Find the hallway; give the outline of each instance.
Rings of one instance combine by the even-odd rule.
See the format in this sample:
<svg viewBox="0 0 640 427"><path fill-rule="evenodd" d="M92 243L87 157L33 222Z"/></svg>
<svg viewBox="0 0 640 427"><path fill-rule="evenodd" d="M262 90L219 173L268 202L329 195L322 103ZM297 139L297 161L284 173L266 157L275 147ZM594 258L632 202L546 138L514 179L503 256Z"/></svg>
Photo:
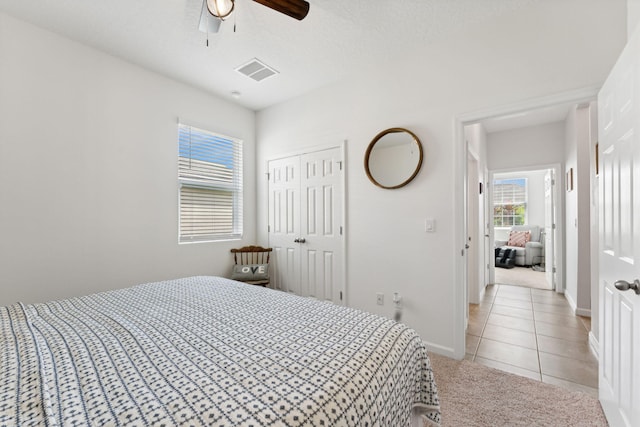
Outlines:
<svg viewBox="0 0 640 427"><path fill-rule="evenodd" d="M471 304L469 308L469 322L466 338L466 358L475 362L547 383L585 392L598 396L598 362L589 349L588 336L590 328L590 319L574 316L564 296L552 291L508 285L488 285L484 299L479 305Z"/></svg>

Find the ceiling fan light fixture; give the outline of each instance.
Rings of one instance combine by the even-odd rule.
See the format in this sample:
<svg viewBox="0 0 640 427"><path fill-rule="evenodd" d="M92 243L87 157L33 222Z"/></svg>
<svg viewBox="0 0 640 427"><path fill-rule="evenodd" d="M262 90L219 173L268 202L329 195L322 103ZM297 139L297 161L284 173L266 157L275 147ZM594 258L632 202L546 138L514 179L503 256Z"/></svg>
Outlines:
<svg viewBox="0 0 640 427"><path fill-rule="evenodd" d="M232 12L234 8L234 0L206 0L208 11L214 16L223 19L229 16Z"/></svg>

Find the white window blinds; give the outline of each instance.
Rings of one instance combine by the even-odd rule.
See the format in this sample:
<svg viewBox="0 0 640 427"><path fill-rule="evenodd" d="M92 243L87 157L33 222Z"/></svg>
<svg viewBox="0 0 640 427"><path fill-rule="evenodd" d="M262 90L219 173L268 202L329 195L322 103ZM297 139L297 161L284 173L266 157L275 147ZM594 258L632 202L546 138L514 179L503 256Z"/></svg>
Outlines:
<svg viewBox="0 0 640 427"><path fill-rule="evenodd" d="M179 124L179 148L178 161L180 193L179 200L179 242L196 242L222 240L238 238L242 237L242 191L242 140L224 136L183 124Z"/></svg>

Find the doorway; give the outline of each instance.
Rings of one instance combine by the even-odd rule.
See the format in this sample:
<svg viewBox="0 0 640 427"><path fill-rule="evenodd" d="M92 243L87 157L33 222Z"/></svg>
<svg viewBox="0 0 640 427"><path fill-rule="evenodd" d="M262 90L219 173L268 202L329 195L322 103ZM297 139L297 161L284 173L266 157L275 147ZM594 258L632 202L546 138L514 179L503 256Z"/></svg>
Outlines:
<svg viewBox="0 0 640 427"><path fill-rule="evenodd" d="M557 211L556 179L558 167L543 167L504 172L496 171L491 172L491 210L493 233L492 245L496 258L492 267L493 284L512 285L545 290L555 290L557 266L555 244L558 240L556 233L556 219L560 217Z"/></svg>
<svg viewBox="0 0 640 427"><path fill-rule="evenodd" d="M457 118L456 135L456 168L459 172L456 176L456 221L460 226L456 230L456 251L463 256L457 257L455 280L459 284L455 291L456 307L454 332L455 336L454 357L463 358L467 349L465 338L469 303L467 274L468 267L467 250L469 231L469 221L473 221L468 215L468 194L474 190L469 188L468 177L468 147L473 144L468 138L470 128L481 128L477 133L481 143L478 150L480 163L487 160L487 135L492 132L491 127L516 128L525 128L556 122L557 137L555 141L539 133L534 137L529 138L522 146L515 146L512 139L502 141L502 145L495 146L502 156L503 164L495 165L484 163L483 167L499 172L509 172L526 169L554 168L555 173L557 202L559 206L556 221L555 236L564 237L564 225L566 221L562 207L565 203L564 176L566 129L564 122L568 112L579 104L592 101L597 95L596 89L588 88L524 102L505 107L465 115ZM491 198L487 193L485 218L486 244L489 250L484 250L484 258L478 258L486 269L485 280L480 287L484 291L488 290L487 285L494 282L495 269L491 268L495 260L493 249L490 244L494 239L489 206ZM555 295L564 293L565 274L563 270L565 247L558 238L553 244L556 255L556 270L551 272L555 273ZM489 188L492 176L485 176L483 183ZM526 153L523 147L530 149ZM545 274L547 268L545 259ZM535 167L530 165L544 165Z"/></svg>

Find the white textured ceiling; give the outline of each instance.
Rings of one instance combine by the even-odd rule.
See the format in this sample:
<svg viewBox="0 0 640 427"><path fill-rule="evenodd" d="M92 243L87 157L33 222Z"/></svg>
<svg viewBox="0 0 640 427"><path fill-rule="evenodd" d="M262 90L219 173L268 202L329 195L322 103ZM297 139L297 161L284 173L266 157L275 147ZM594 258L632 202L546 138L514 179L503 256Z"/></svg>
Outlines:
<svg viewBox="0 0 640 427"><path fill-rule="evenodd" d="M310 0L310 12L303 21L297 21L249 0L237 0L234 15L222 25L220 32L209 36L209 48L205 44L207 36L197 30L203 0L0 0L0 11L81 42L141 66L231 100L256 111L349 76L364 73L370 67L386 63L399 55L419 52L421 47L465 26L523 6L537 0ZM258 83L233 70L256 57L281 73ZM231 91L241 92L240 99L233 100Z"/></svg>

